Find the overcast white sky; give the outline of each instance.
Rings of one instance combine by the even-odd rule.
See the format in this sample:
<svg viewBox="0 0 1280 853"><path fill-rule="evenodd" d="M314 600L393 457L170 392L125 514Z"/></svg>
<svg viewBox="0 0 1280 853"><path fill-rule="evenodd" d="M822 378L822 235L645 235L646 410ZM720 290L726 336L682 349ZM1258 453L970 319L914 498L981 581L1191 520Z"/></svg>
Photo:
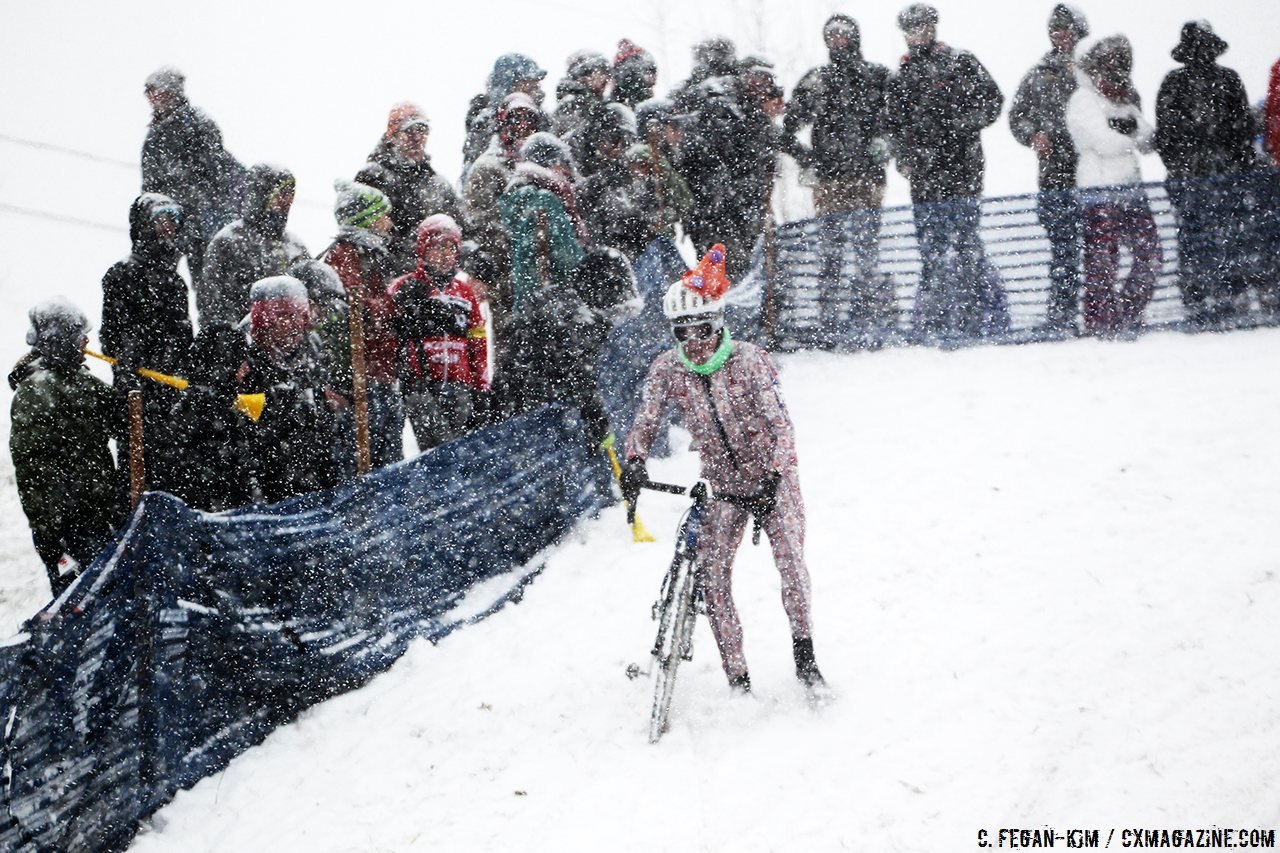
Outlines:
<svg viewBox="0 0 1280 853"><path fill-rule="evenodd" d="M159 64L172 63L186 71L191 98L220 122L230 149L246 162L274 159L299 173L301 196L329 201L331 178L354 172L377 137L390 104L405 98L421 102L433 119L432 152L445 174L457 175L465 102L479 90L495 56L512 49L528 53L548 69L552 87L568 53L584 46L612 54L623 35L652 50L660 61L660 88L666 89L688 72L690 44L717 31L733 36L743 52L762 52L776 61L788 91L801 72L824 59L819 27L828 14L842 10L860 19L867 56L890 65L904 48L893 21L900 4L825 3L814 0L702 0L678 11L676 0L499 2L486 0L450 4L388 0L354 11L355 4L325 0L304 5L234 0L207 3L94 2L7 3L0 49L0 124L4 134L93 150L122 160L135 160L149 115L141 80ZM1161 77L1173 64L1168 55L1184 20L1206 16L1232 45L1223 61L1240 71L1253 98L1263 95L1267 70L1280 54L1280 29L1272 4L1253 0L1170 0L1082 5L1097 36L1124 31L1136 41L1136 82L1150 105ZM988 65L1007 96L1030 63L1047 47L1043 26L1053 3L1005 0L983 3L940 0L940 38L973 51ZM987 134L993 165L987 191L1000 194L1026 189L1033 177L1031 155L1010 146L1003 119ZM7 148L0 169L14 163Z"/></svg>

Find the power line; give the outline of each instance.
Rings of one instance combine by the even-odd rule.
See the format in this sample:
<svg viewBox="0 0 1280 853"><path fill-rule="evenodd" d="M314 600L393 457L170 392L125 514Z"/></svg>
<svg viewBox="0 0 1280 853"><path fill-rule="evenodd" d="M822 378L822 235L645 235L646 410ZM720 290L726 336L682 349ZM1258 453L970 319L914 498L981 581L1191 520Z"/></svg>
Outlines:
<svg viewBox="0 0 1280 853"><path fill-rule="evenodd" d="M39 141L14 137L4 134L0 134L0 141L29 148L78 157L87 160L135 170L140 168L138 163L120 160L103 156L80 150Z"/></svg>
<svg viewBox="0 0 1280 853"><path fill-rule="evenodd" d="M16 206L0 202L0 211L8 212L27 217L46 219L74 225L110 231L114 233L127 233L128 228L121 226L81 218Z"/></svg>
<svg viewBox="0 0 1280 853"><path fill-rule="evenodd" d="M89 151L83 151L36 140L28 140L0 132L0 141L40 151L47 151L97 163L103 163L135 172L141 168L138 164L94 154ZM59 215L42 213L41 211L1 204L0 208L15 213L37 216L47 219L58 219ZM328 210L330 206L326 202L308 198L303 196L293 204L317 210ZM97 228L111 228L111 231L128 231L126 229L100 223L94 223L86 219L61 218L61 222L67 222L85 225L92 225Z"/></svg>

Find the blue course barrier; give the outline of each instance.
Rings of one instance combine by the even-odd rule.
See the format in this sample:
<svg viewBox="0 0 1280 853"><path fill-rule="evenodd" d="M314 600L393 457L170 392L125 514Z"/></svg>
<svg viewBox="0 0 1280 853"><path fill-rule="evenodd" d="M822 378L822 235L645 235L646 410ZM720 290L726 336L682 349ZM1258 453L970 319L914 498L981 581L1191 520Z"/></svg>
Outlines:
<svg viewBox="0 0 1280 853"><path fill-rule="evenodd" d="M222 514L200 513L163 493L147 493L117 542L104 550L66 594L24 625L24 633L0 651L0 719L7 721L0 744L7 773L0 783L0 851L108 851L125 849L141 821L185 788L216 771L308 706L359 685L394 662L417 636L433 642L515 600L539 570L533 562L581 517L612 502L608 470L599 455L588 457L577 412L556 405L478 432L340 488Z"/></svg>
<svg viewBox="0 0 1280 853"><path fill-rule="evenodd" d="M755 339L779 351L874 348L885 345L940 342L926 322L928 316L965 307L944 304L960 293L977 302L974 326L942 342L960 346L977 342L1016 343L1043 339L1049 289L1050 244L1038 215L1037 194L983 199L980 205L980 234L986 260L978 283L957 282L956 256L951 256L946 284L939 293L923 293L916 213L912 206L839 214L781 224L756 247L750 273L730 292L730 322L737 335ZM1143 321L1144 328L1191 328L1188 310L1201 283L1188 280L1200 276L1219 289L1216 329L1277 322L1280 312L1280 171L1262 170L1171 184L1176 200L1190 199L1181 209L1172 203L1164 184L1148 184L1136 189L1144 193L1154 216L1162 261ZM926 205L944 217L956 205ZM1198 254L1196 273L1182 255ZM1122 256L1120 275L1125 276L1132 258Z"/></svg>

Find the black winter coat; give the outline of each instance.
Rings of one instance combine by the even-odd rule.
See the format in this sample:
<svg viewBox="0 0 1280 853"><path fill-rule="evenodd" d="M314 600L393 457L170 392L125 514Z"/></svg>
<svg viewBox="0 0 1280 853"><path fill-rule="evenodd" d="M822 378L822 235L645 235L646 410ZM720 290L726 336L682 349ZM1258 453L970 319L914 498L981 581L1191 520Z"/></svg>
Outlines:
<svg viewBox="0 0 1280 853"><path fill-rule="evenodd" d="M693 206L685 222L696 245L710 244L725 239L724 233L740 233L752 240L758 231L772 183L776 154L780 147L781 133L756 105L747 103L735 78L723 77L706 81L696 118L681 142L676 167L688 185L693 197Z"/></svg>
<svg viewBox="0 0 1280 853"><path fill-rule="evenodd" d="M592 448L609 433L609 425L600 393L597 375L597 362L611 326L609 319L590 307L569 287L542 288L529 297L515 326L510 344L511 360L506 382L506 392L517 414L554 401L566 401L578 407L587 429L586 438Z"/></svg>
<svg viewBox="0 0 1280 853"><path fill-rule="evenodd" d="M1171 178L1199 177L1233 172L1251 168L1255 161L1253 145L1256 128L1245 90L1238 74L1206 57L1187 62L1185 67L1173 70L1163 80L1157 97L1155 146Z"/></svg>
<svg viewBox="0 0 1280 853"><path fill-rule="evenodd" d="M1078 156L1065 120L1066 105L1077 86L1072 56L1051 50L1023 77L1009 110L1009 123L1012 134L1021 145L1030 146L1036 133L1045 132L1050 140L1050 155L1039 159L1039 186L1041 190L1073 190L1076 186L1076 169Z"/></svg>
<svg viewBox="0 0 1280 853"><path fill-rule="evenodd" d="M296 353L275 357L254 346L250 347L247 363L249 368L238 390L242 393L265 393L266 401L262 416L257 422L244 424L247 469L257 481L264 500L271 502L335 485L339 477L328 446L332 430L324 392L327 382L320 366L318 342L311 335Z"/></svg>
<svg viewBox="0 0 1280 853"><path fill-rule="evenodd" d="M876 177L883 179L885 166L875 162L871 153L872 140L884 135L884 114L888 69L883 66L865 61L859 54L837 55L831 63L813 69L804 75L796 86L787 108L783 126L786 140L797 160L803 165L812 167L817 176L824 179L843 177L861 178ZM811 126L810 147L806 150L794 137L806 125Z"/></svg>
<svg viewBox="0 0 1280 853"><path fill-rule="evenodd" d="M246 443L250 422L232 407L239 389L235 376L248 357L246 337L243 332L226 325L214 324L202 328L194 343L185 375L192 383L171 408L169 418L172 439L169 457L161 459L168 476L167 489L192 506L218 512L242 505L250 501L250 474Z"/></svg>
<svg viewBox="0 0 1280 853"><path fill-rule="evenodd" d="M464 222L460 200L452 185L434 170L429 157L421 161L411 161L397 154L384 139L376 146L358 179L386 194L391 204L392 229L388 237L388 246L393 275L411 272L416 266L417 227L428 216L438 213L447 214L460 224Z"/></svg>
<svg viewBox="0 0 1280 853"><path fill-rule="evenodd" d="M577 191L577 201L594 245L608 246L620 249L631 259L638 257L653 236L653 211L645 203L647 199L639 197L636 186L628 169L622 162L615 161L603 164L600 170L582 182Z"/></svg>
<svg viewBox="0 0 1280 853"><path fill-rule="evenodd" d="M982 191L985 165L980 132L998 118L1004 98L987 69L971 54L936 42L923 48L914 48L902 59L898 72L890 77L887 95L886 120L899 170L909 179L913 203L978 197Z"/></svg>
<svg viewBox="0 0 1280 853"><path fill-rule="evenodd" d="M238 215L246 175L244 167L224 148L220 129L207 115L184 100L163 116L154 118L148 128L141 154L142 191L160 193L171 197L185 209L189 236L206 241L223 225Z"/></svg>
<svg viewBox="0 0 1280 853"><path fill-rule="evenodd" d="M152 211L169 202L166 197L150 193L139 196L133 203L129 216L132 251L127 258L113 265L103 277L102 323L99 336L104 352L135 368L144 367L170 374L179 374L194 338L188 307L188 287L177 271L178 254L174 246L166 245L157 235L152 224ZM129 389L139 387L141 380L130 370L115 373L116 387Z"/></svg>

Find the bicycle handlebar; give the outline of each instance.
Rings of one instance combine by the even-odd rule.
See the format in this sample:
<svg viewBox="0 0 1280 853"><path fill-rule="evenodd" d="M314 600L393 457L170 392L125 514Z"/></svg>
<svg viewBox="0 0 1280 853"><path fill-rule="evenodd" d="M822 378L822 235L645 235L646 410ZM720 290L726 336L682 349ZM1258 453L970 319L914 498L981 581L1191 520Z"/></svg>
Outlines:
<svg viewBox="0 0 1280 853"><path fill-rule="evenodd" d="M685 495L691 492L689 488L682 486L647 480L639 484L640 488L664 493Z"/></svg>
<svg viewBox="0 0 1280 853"><path fill-rule="evenodd" d="M689 494L695 501L702 501L708 498L728 503L749 511L753 518L753 528L752 543L758 544L766 513L762 515L760 511L759 495L743 496L715 493L709 493L705 482L699 481L691 487L687 487L648 480L639 484L639 488L664 493L682 495ZM628 508L628 520L633 521L635 508L633 501Z"/></svg>

